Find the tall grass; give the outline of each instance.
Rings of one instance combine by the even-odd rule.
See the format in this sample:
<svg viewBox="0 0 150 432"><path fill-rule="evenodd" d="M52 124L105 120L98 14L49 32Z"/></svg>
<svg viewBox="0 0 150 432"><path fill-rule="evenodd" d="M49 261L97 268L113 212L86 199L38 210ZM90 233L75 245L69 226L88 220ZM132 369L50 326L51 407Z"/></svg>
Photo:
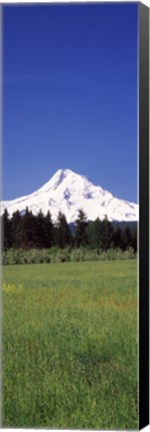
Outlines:
<svg viewBox="0 0 150 432"><path fill-rule="evenodd" d="M90 249L85 247L75 248L65 247L67 248L61 249L57 246L49 249L31 249L27 250L19 249L14 249L12 248L7 250L2 253L2 261L4 265L22 264L49 263L72 262L104 260L117 260L132 259L136 258L136 255L131 247L125 251L120 250L122 249L110 249L106 251L101 250L99 251Z"/></svg>
<svg viewBox="0 0 150 432"><path fill-rule="evenodd" d="M82 262L34 265L6 266L3 271L4 284L3 289L3 427L30 427L104 429L138 429L137 394L137 295L136 260L126 261L120 261Z"/></svg>

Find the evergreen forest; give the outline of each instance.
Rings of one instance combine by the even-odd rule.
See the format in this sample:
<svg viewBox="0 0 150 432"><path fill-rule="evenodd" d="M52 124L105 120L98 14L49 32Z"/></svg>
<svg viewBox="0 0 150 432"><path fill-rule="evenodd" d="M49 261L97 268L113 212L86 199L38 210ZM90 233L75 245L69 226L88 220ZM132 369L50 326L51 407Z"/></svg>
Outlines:
<svg viewBox="0 0 150 432"><path fill-rule="evenodd" d="M3 251L6 251L10 249L21 249L25 250L36 249L48 249L56 247L62 249L69 247L70 249L83 247L92 250L96 250L98 254L102 251L106 251L112 249L118 249L125 251L132 248L133 252L137 253L137 227L135 223L131 228L127 223L122 226L118 223L112 223L108 221L107 216L102 221L98 218L94 221L88 221L85 214L81 208L78 213L78 217L74 225L69 225L64 214L59 212L56 222L53 224L50 212L48 212L45 216L41 210L39 212L36 216L27 208L22 216L19 211L15 211L10 218L6 208L1 218L1 223L3 236L2 247Z"/></svg>

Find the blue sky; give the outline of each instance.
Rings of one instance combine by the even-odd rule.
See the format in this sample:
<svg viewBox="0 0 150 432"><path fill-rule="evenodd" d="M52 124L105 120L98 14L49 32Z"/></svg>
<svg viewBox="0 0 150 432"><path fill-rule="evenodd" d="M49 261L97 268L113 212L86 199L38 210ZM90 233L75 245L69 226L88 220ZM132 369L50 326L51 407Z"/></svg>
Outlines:
<svg viewBox="0 0 150 432"><path fill-rule="evenodd" d="M99 185L108 190L118 197L137 202L137 79L138 3L96 3L95 4L27 5L3 6L3 164L3 199L12 199L32 192L43 185L59 168L68 168L80 174L87 176L94 184Z"/></svg>

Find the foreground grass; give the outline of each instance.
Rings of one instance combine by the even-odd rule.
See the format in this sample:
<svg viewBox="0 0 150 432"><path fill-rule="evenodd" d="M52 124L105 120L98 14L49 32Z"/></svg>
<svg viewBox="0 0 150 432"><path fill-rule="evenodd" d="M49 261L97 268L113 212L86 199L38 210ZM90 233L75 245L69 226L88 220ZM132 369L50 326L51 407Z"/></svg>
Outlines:
<svg viewBox="0 0 150 432"><path fill-rule="evenodd" d="M135 261L94 262L11 266L4 268L3 275L4 282L3 311L3 427L31 427L105 429L138 429L137 398L137 274Z"/></svg>

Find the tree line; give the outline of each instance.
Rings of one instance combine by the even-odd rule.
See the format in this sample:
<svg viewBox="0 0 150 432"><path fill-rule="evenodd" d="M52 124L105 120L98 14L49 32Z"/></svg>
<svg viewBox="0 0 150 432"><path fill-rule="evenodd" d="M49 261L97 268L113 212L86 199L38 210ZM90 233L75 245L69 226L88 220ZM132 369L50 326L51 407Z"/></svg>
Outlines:
<svg viewBox="0 0 150 432"><path fill-rule="evenodd" d="M103 221L98 218L94 221L88 221L83 210L79 210L78 217L75 226L74 231L72 231L63 213L59 212L56 222L53 223L49 210L45 216L41 210L36 216L27 208L22 216L18 210L14 212L11 219L6 208L1 218L3 236L3 250L7 250L11 248L28 250L33 248L44 249L48 249L54 246L57 246L62 249L69 246L72 248L75 247L87 247L91 249L95 249L99 254L100 250L105 251L118 248L124 251L131 248L136 252L137 250L137 229L136 225L132 230L127 224L122 230L119 225L108 222L107 215Z"/></svg>

